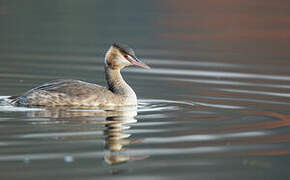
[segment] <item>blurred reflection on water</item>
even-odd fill
[[[289,176],[290,132],[290,76],[289,65],[290,53],[289,49],[290,35],[290,7],[288,1],[281,0],[273,2],[259,1],[185,1],[129,1],[115,2],[67,0],[60,1],[52,0],[48,1],[0,1],[0,8],[0,147],[0,157],[1,179],[138,179],[284,179]],[[149,72],[132,68],[124,69],[124,77],[134,89],[139,98],[138,109],[54,108],[35,108],[13,107],[3,101],[7,96],[16,95],[50,80],[64,78],[77,79],[105,85],[103,71],[103,59],[105,51],[111,43],[116,41],[126,43],[134,48],[138,57],[153,67]]]

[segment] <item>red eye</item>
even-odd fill
[[[128,58],[128,55],[124,55],[125,58]]]

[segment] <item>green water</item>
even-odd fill
[[[123,71],[123,76],[135,91],[138,97],[138,110],[108,111],[97,109],[81,109],[59,108],[55,109],[14,107],[3,104],[0,108],[0,179],[116,179],[120,180],[179,179],[286,179],[289,175],[290,149],[290,68],[290,27],[289,23],[290,7],[287,1],[181,1],[66,1],[15,1],[1,0],[0,5],[0,95],[2,100],[8,96],[20,94],[42,83],[56,79],[70,78],[105,85],[103,69],[104,55],[112,42],[126,43],[133,47],[137,56],[152,67],[151,71],[134,68],[128,68]]]

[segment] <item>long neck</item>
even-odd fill
[[[131,87],[126,83],[122,77],[121,72],[120,74],[120,69],[112,69],[109,67],[105,65],[105,73],[108,86],[108,89],[114,93],[115,94],[121,95],[124,96],[136,96],[135,93]]]

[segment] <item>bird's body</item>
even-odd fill
[[[30,106],[107,106],[130,105],[136,105],[136,97],[135,93],[129,94],[116,94],[104,87],[98,85],[77,80],[71,80],[58,80],[47,83],[35,88],[31,90],[19,97],[15,98],[15,104],[19,105]]]
[[[125,67],[130,65],[134,65],[145,68],[149,68],[150,67],[144,64],[135,57],[133,50],[125,46],[113,44],[106,54],[105,61],[105,69],[106,79],[108,87],[106,88],[98,85],[77,80],[56,80],[42,85],[32,89],[20,96],[12,97],[12,103],[16,105],[31,106],[101,106],[112,106],[135,105],[137,104],[137,98],[135,93],[131,87],[125,82],[121,75],[120,70]]]

